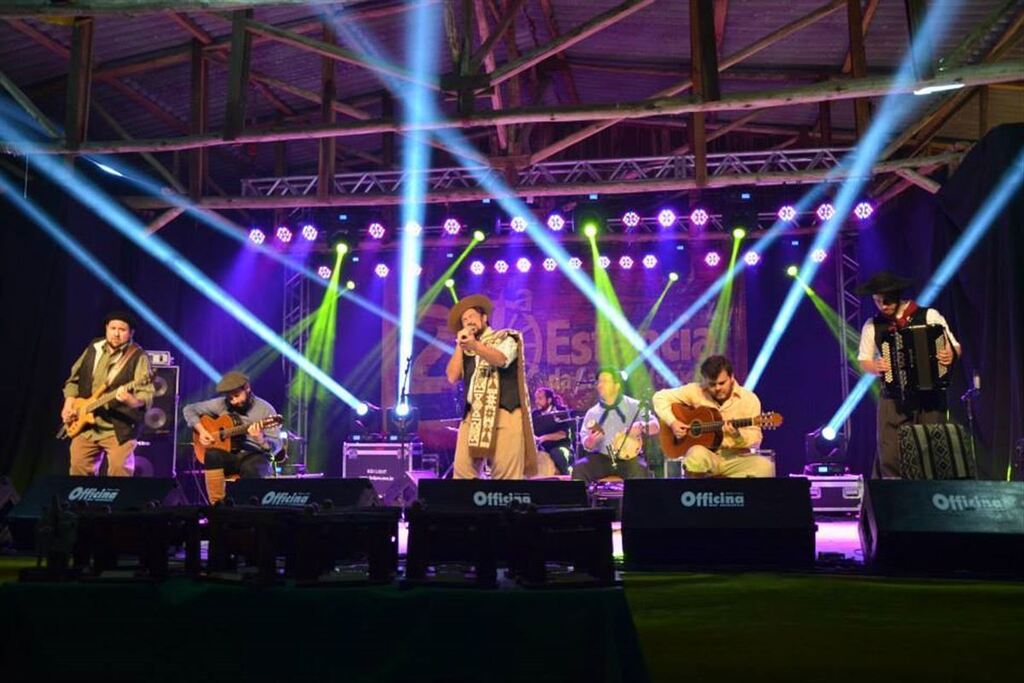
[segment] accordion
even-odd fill
[[[908,326],[885,334],[881,339],[880,350],[882,358],[889,362],[890,370],[881,375],[886,395],[902,403],[920,392],[945,389],[949,383],[949,367],[941,365],[937,358],[937,351],[946,348],[948,341],[942,325],[929,324]]]

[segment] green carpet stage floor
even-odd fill
[[[277,681],[724,681],[1018,681],[1022,672],[1021,637],[1024,632],[1024,584],[959,580],[901,579],[819,573],[625,573],[622,588],[549,590],[368,587],[301,588],[286,586],[262,589],[175,579],[160,584],[114,583],[20,584],[12,580],[29,559],[0,557],[0,680]]]

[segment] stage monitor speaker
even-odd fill
[[[880,571],[943,573],[962,571],[1007,575],[1024,576],[1024,483],[957,480],[906,481],[902,480],[873,480],[867,481],[860,522],[860,533],[866,562]]]
[[[176,462],[177,446],[179,368],[175,366],[154,366],[154,394],[152,404],[145,412],[138,445],[135,452],[135,477],[174,477],[178,468]]]
[[[626,567],[630,569],[656,569],[672,567],[736,565],[805,567],[813,564],[815,553],[815,530],[808,481],[804,479],[749,479],[650,479],[625,481],[622,516],[622,536]]]
[[[424,479],[419,482],[418,499],[431,507],[442,507],[452,509],[477,510],[488,508],[502,508],[515,504],[545,506],[590,507],[584,481],[540,480],[462,480]]]
[[[24,496],[9,513],[8,520],[13,535],[16,549],[32,549],[35,544],[35,528],[45,509],[55,497],[58,502],[72,505],[108,506],[111,510],[138,510],[155,503],[165,506],[184,504],[178,484],[173,478],[90,477],[50,476],[33,482]]]
[[[367,507],[376,503],[377,495],[369,479],[358,478],[297,477],[292,478],[240,479],[228,482],[226,495],[237,504],[242,505],[253,504],[280,507],[300,507],[315,503],[322,508],[331,505],[335,508],[346,508]]]

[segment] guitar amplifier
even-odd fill
[[[418,441],[405,443],[385,442],[374,443],[362,442],[347,442],[343,444],[342,474],[344,478],[365,478],[370,480],[378,497],[385,498],[397,486],[401,486],[405,479],[405,473],[412,469],[413,460],[422,461],[423,443]]]

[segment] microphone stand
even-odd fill
[[[967,416],[973,456],[977,460],[973,411],[973,399],[980,394],[980,377],[975,373],[972,378],[972,386],[967,389],[960,398],[965,405]]]
[[[412,463],[407,450],[406,440],[408,423],[412,409],[408,402],[409,379],[410,375],[412,359],[411,354],[406,363],[400,388],[398,406],[405,405],[407,411],[406,415],[402,416],[399,422],[399,440],[401,456],[406,459],[406,470],[412,470]]]

